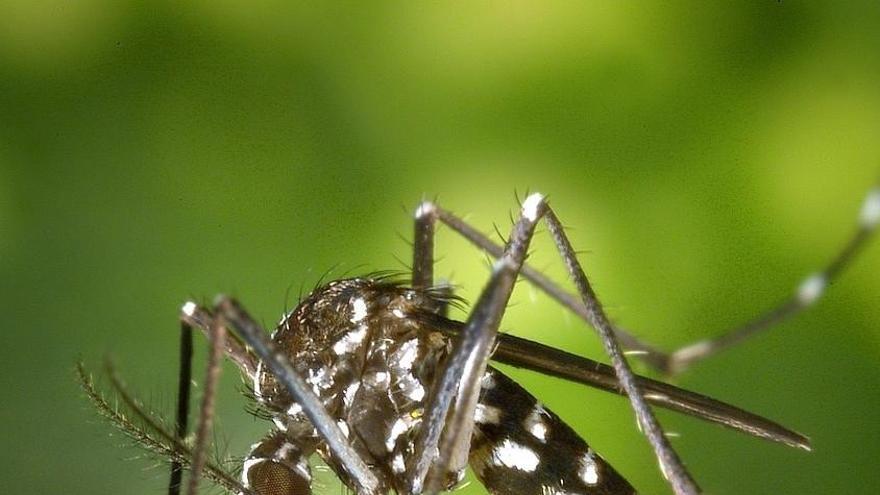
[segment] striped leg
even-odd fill
[[[471,466],[482,483],[492,494],[523,495],[585,495],[589,494],[620,495],[636,493],[634,488],[557,416],[545,408],[527,391],[497,370],[489,368],[483,378],[481,394],[476,412],[474,434],[469,458]]]
[[[416,440],[415,461],[408,468],[413,492],[420,493],[425,479],[428,493],[433,493],[450,484],[448,475],[460,472],[466,462],[474,412],[477,404],[477,392],[473,387],[483,374],[514,282],[524,269],[523,264],[538,221],[544,220],[586,310],[585,317],[599,334],[623,390],[630,399],[639,426],[652,446],[663,474],[677,495],[696,495],[700,489],[672,447],[647,402],[624,355],[616,334],[581,265],[559,219],[541,194],[533,193],[523,202],[519,219],[515,223],[503,251],[493,266],[492,275],[473,308],[454,350],[435,385],[424,424]],[[442,213],[434,204],[423,204],[416,213],[417,220],[415,248],[422,248],[429,242],[431,232],[423,228],[431,218]],[[427,267],[431,252],[414,255],[414,285],[423,284],[431,278]]]

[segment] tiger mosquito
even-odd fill
[[[768,419],[702,395],[633,374],[622,349],[662,372],[673,375],[811,306],[866,243],[880,220],[880,187],[873,188],[863,203],[856,233],[823,269],[805,278],[790,298],[744,325],[666,354],[610,323],[553,209],[540,193],[527,196],[504,246],[498,245],[459,218],[432,202],[424,202],[416,209],[411,280],[382,274],[334,281],[316,289],[283,317],[269,338],[236,300],[221,295],[210,309],[189,301],[181,309],[181,358],[177,418],[173,433],[130,394],[113,369],[108,369],[114,390],[135,421],[105,400],[80,363],[79,380],[99,411],[146,449],[172,461],[169,495],[180,494],[184,469],[189,467],[188,493],[195,494],[201,476],[232,492],[250,495],[311,494],[312,474],[307,459],[317,453],[347,487],[360,494],[433,494],[453,489],[461,480],[468,463],[489,493],[521,495],[630,494],[636,490],[574,431],[521,386],[488,363],[489,359],[628,396],[640,428],[656,454],[661,472],[677,495],[700,494],[700,489],[671,446],[648,403],[796,448],[811,450],[808,438]],[[590,324],[599,334],[612,365],[607,365],[498,331],[514,284],[520,275]],[[240,478],[206,457],[216,384],[223,355],[235,363],[249,385],[258,414],[274,422],[274,428],[243,459]],[[434,234],[438,221],[496,259],[489,280],[463,323],[447,317],[448,306],[460,303],[448,286],[434,284]],[[525,262],[535,227],[543,218],[578,293],[571,295]],[[195,441],[186,442],[193,327],[202,330],[212,343]]]

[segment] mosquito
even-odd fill
[[[813,305],[866,243],[880,220],[880,187],[873,188],[864,201],[856,232],[825,268],[805,278],[790,298],[742,326],[669,353],[662,352],[611,323],[594,291],[557,216],[544,196],[534,193],[525,198],[504,246],[495,243],[457,216],[433,202],[423,202],[416,210],[410,279],[384,274],[335,280],[316,289],[285,315],[269,337],[236,300],[221,295],[210,309],[189,300],[181,309],[181,366],[176,424],[173,432],[144,409],[111,369],[112,386],[135,421],[106,402],[80,364],[81,385],[100,411],[140,445],[172,461],[169,495],[179,495],[188,467],[187,493],[195,494],[202,476],[231,492],[253,495],[310,494],[313,476],[307,459],[316,453],[348,488],[359,494],[436,494],[457,487],[468,463],[489,493],[521,495],[632,494],[636,489],[553,412],[502,372],[488,364],[492,360],[558,377],[626,396],[674,494],[693,495],[702,491],[675,452],[650,406],[666,408],[795,448],[811,450],[808,438],[768,419],[714,399],[632,373],[624,350],[666,374],[675,374]],[[498,331],[514,285],[521,276],[587,322],[599,335],[612,364],[608,365]],[[242,461],[240,476],[207,456],[220,362],[224,356],[235,363],[249,386],[258,416],[271,420],[273,427]],[[463,322],[448,317],[449,306],[462,304],[449,287],[434,281],[434,235],[439,222],[494,258],[490,278]],[[525,262],[535,228],[543,220],[578,292],[572,295]],[[202,330],[212,343],[195,440],[186,441],[193,329]]]

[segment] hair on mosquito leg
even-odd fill
[[[202,401],[200,409],[194,449],[194,454],[187,491],[187,495],[196,495],[200,476],[206,461],[206,453],[209,445],[215,407],[216,393],[216,388],[222,366],[223,349],[226,332],[222,319],[215,319],[210,328],[210,349],[207,366]]]
[[[115,406],[110,404],[97,388],[92,378],[87,372],[83,363],[77,363],[76,371],[79,384],[100,415],[139,447],[148,453],[155,461],[178,463],[185,468],[190,465],[193,454],[191,448],[178,438],[175,431],[166,430],[164,421],[145,409],[141,402],[130,393],[118,374],[114,365],[108,361],[105,365],[105,374],[110,378],[114,399],[119,403]],[[225,489],[231,493],[241,493],[247,495],[256,495],[247,488],[242,486],[228,470],[215,462],[206,462],[204,474],[214,484]]]

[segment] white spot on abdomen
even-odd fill
[[[496,465],[503,466],[510,468],[528,472],[534,472],[540,462],[538,455],[528,447],[519,444],[506,438],[502,443],[495,448],[492,453],[492,458]]]
[[[481,424],[492,424],[496,425],[500,423],[501,413],[500,409],[489,405],[479,403],[476,405],[474,421]]]
[[[536,438],[542,442],[546,442],[546,436],[548,431],[548,427],[544,419],[547,414],[546,410],[538,403],[533,410],[523,422],[523,426]]]
[[[588,485],[594,485],[598,483],[599,479],[598,467],[590,452],[588,452],[582,456],[579,469],[578,474],[582,481]]]

